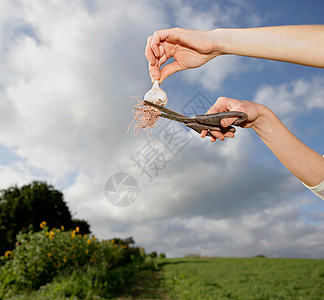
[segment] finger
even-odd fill
[[[153,76],[149,73],[150,77],[152,83],[154,83],[155,80]]]
[[[217,139],[215,137],[211,137],[211,142],[215,142]]]
[[[152,79],[153,77],[153,81],[156,80],[160,80],[161,74],[159,69],[156,63],[154,66],[151,66],[149,63],[149,72]]]
[[[150,47],[156,58],[160,58],[160,51],[159,47],[161,42],[161,33],[164,31],[155,31],[152,38],[151,42]]]
[[[178,71],[183,70],[182,66],[181,68],[177,61],[171,62],[173,63],[168,64],[162,68],[160,72],[161,74],[160,83],[169,76],[173,74]]]
[[[217,131],[210,131],[210,132],[214,138],[215,137],[217,139],[219,139],[223,141],[225,138],[223,134],[221,132]]]
[[[163,30],[155,31],[152,37],[150,47],[156,58],[160,58],[161,56],[160,50],[159,48],[160,44],[171,36],[173,35],[178,36],[178,34],[176,34],[177,30],[175,29],[167,29]]]
[[[163,57],[164,53],[165,55],[165,50],[163,44],[161,44],[159,45],[160,57]]]
[[[220,121],[221,125],[221,126],[226,127],[230,126],[231,124],[235,122],[238,118],[239,117],[233,117],[231,118],[227,118],[223,119]]]
[[[217,113],[227,111],[225,107],[220,103],[219,103],[217,99],[216,101],[209,109],[206,113],[207,114]]]
[[[228,132],[224,134],[225,138],[234,138],[234,133],[232,132]]]
[[[156,59],[153,52],[152,51],[151,47],[151,43],[153,36],[149,36],[147,39],[147,41],[145,49],[145,56],[147,60],[148,60],[150,65],[154,66],[156,62]]]
[[[167,60],[167,58],[165,54],[159,59],[158,64],[158,68],[162,67],[160,66],[163,65]]]
[[[201,132],[201,136],[202,138],[206,137],[208,131],[206,130],[202,130]]]

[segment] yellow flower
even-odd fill
[[[96,237],[94,236],[91,238],[94,240],[96,240]]]
[[[111,243],[115,243],[115,240],[111,240]]]
[[[56,262],[52,265],[54,265],[54,267],[58,268],[60,266],[60,262],[58,262],[60,261]]]
[[[80,230],[79,227],[76,227],[75,231],[76,231],[78,234]]]
[[[5,253],[5,257],[9,259],[13,257],[11,256],[13,256],[11,251],[6,251]]]
[[[53,255],[51,253],[47,253],[47,255],[49,258]]]
[[[91,239],[88,239],[87,242],[88,246],[91,242]]]
[[[71,238],[74,239],[76,235],[75,236],[75,232],[72,232],[71,234]]]
[[[62,231],[59,229],[57,229],[57,232],[60,233]]]
[[[64,226],[61,226],[61,230],[64,231]]]
[[[67,261],[67,256],[64,256],[63,260],[65,264]]]
[[[54,237],[54,232],[52,230],[49,234],[49,239],[55,238]]]
[[[49,235],[49,232],[46,232],[45,235]]]
[[[47,223],[44,221],[40,223],[40,228],[43,228],[41,229],[45,228],[45,227]]]
[[[82,238],[82,235],[80,234],[77,235],[79,236],[77,237]]]

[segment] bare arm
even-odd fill
[[[233,99],[220,97],[207,113],[212,113],[224,111],[229,111],[233,110],[246,112],[249,117],[247,122],[243,123],[241,127],[248,128],[252,128],[275,155],[294,175],[308,186],[312,187],[321,183],[324,179],[324,158],[319,154],[311,149],[300,141],[290,132],[270,109],[262,105],[247,101]],[[224,127],[228,126],[236,120],[233,118],[229,119],[223,119],[221,122]],[[211,140],[224,139],[219,132],[211,132],[216,137]],[[202,137],[205,137],[207,131],[202,131]]]
[[[260,121],[253,128],[254,130],[263,141],[282,163],[298,178],[308,186],[312,187],[321,183],[324,179],[324,158],[319,154],[307,146],[294,136],[282,123],[273,112],[268,109],[264,110],[268,110],[260,119]]]
[[[240,29],[220,28],[210,31],[200,31],[175,28],[156,31],[153,36],[148,37],[145,52],[146,57],[149,62],[149,67],[150,75],[161,82],[166,78],[177,71],[199,67],[214,58],[221,55],[230,54],[274,60],[282,61],[311,66],[316,67],[324,68],[324,25],[296,25],[292,26],[281,26]],[[170,64],[162,66],[171,56],[175,60]]]
[[[238,29],[217,29],[213,31],[214,37],[214,48],[225,54],[231,54],[282,61],[315,67],[324,68],[324,25],[296,25],[292,26],[284,26]]]

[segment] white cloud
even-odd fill
[[[190,29],[201,30],[211,30],[220,27],[232,27],[249,26],[251,27],[260,25],[261,19],[259,15],[255,13],[254,8],[247,1],[243,0],[238,1],[234,0],[227,1],[222,3],[214,1],[210,1],[209,3],[189,3],[186,1],[179,0],[177,1],[170,1],[173,11],[176,16],[173,20],[177,26]]]
[[[215,91],[222,90],[222,86],[224,82],[230,75],[237,74],[245,70],[244,64],[241,62],[241,58],[233,56],[226,56],[222,57],[219,57],[209,62],[203,66],[198,69],[194,69],[188,70],[184,73],[184,76],[191,84],[199,82],[203,88],[208,90]]]
[[[202,256],[253,256],[261,254],[273,257],[292,257],[323,258],[324,247],[321,237],[324,224],[320,223],[315,225],[304,222],[301,213],[300,205],[310,204],[311,200],[306,198],[297,198],[293,203],[288,201],[280,204],[275,204],[271,207],[254,212],[248,212],[234,218],[225,218],[219,219],[208,216],[178,216],[161,220],[152,220],[141,222],[111,222],[106,228],[101,228],[100,233],[104,236],[109,232],[113,232],[119,236],[126,237],[130,235],[138,236],[137,242],[150,252],[157,249],[161,252],[165,252],[172,257],[177,257],[189,254],[198,254]]]
[[[324,78],[320,77],[315,77],[309,80],[305,79],[300,79],[289,83],[285,83],[278,86],[264,86],[259,89],[254,97],[254,101],[269,107],[280,117],[285,118],[291,118],[314,109],[324,110]]]
[[[41,180],[44,178],[44,174],[41,171],[41,174],[35,174],[35,169],[33,173],[32,170],[22,163],[14,163],[8,166],[0,165],[0,189],[4,189],[9,187],[10,186],[18,185],[19,186],[26,184],[28,184],[33,180]]]
[[[204,5],[194,4],[189,4],[185,1],[180,0],[171,2],[175,16],[174,21],[175,25],[182,28],[197,30],[211,30],[220,27],[259,26],[261,21],[259,16],[253,12],[253,8],[245,1],[230,1],[220,4],[214,2],[210,2]],[[205,65],[197,69],[186,71],[183,76],[191,83],[200,83],[203,88],[213,91],[222,91],[222,85],[227,78],[232,75],[236,75],[247,70],[247,64],[243,64],[242,59],[234,56],[226,56],[224,57],[219,57],[209,62]],[[256,62],[253,67],[255,68],[260,63]],[[239,26],[237,22],[238,18],[241,21]],[[247,14],[250,17],[246,18]]]

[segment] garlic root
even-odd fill
[[[145,104],[143,101],[138,100],[138,97],[137,99],[138,103],[133,107],[133,110],[134,118],[127,131],[127,133],[132,125],[133,125],[133,129],[134,135],[140,134],[140,131],[143,130],[149,135],[152,133],[152,128],[159,124],[156,123],[161,113],[161,112],[154,108]]]

